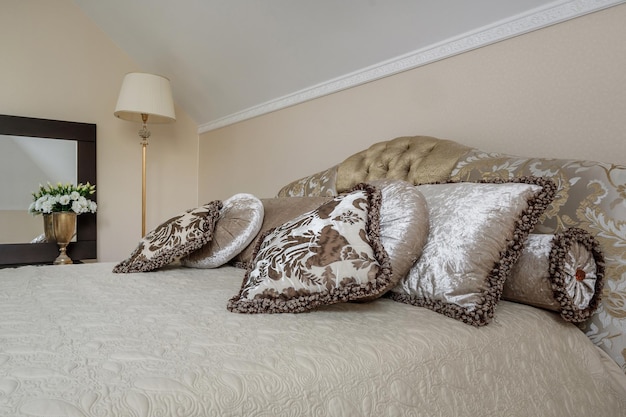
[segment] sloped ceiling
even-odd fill
[[[140,64],[142,70],[167,76],[171,81],[175,101],[200,125],[200,131],[205,131],[416,66],[429,61],[419,54],[429,51],[432,60],[541,27],[622,2],[609,0],[579,1],[511,0],[175,0],[74,0],[75,4],[105,32],[116,44]],[[460,48],[449,42],[469,36],[474,36]],[[442,45],[445,53],[432,54],[432,48]]]

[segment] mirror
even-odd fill
[[[49,182],[77,183],[77,143],[74,141],[18,136],[0,135],[0,202],[0,244],[7,243],[28,243],[42,233],[42,216],[34,216],[25,210],[33,200],[31,193],[38,190],[41,184],[45,185]]]
[[[58,254],[58,246],[54,243],[27,243],[43,232],[43,221],[41,216],[33,216],[26,210],[32,200],[31,193],[37,190],[40,183],[57,182],[87,183],[96,184],[96,125],[92,124],[4,115],[0,115],[0,209],[0,267],[8,265],[51,263]],[[68,254],[74,261],[97,258],[96,241],[96,214],[81,214],[77,219],[77,231],[75,240],[68,246]],[[16,218],[26,220],[17,222]],[[92,199],[96,200],[95,193]]]

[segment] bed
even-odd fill
[[[624,316],[604,320],[608,310],[621,311],[612,293],[622,294],[624,281],[614,264],[621,262],[623,246],[607,244],[606,237],[575,216],[565,217],[568,202],[559,201],[566,181],[562,175],[554,181],[519,171],[509,178],[510,167],[539,169],[538,163],[503,164],[501,160],[516,157],[488,154],[445,140],[413,136],[380,143],[320,173],[286,184],[274,198],[260,199],[244,193],[179,214],[149,233],[128,258],[119,262],[50,266],[26,266],[0,270],[0,416],[473,416],[626,416],[626,382],[618,335]],[[468,295],[468,282],[451,292],[455,307],[439,296],[441,281],[412,293],[409,277],[419,263],[436,254],[455,252],[460,247],[447,243],[433,249],[428,242],[450,230],[436,224],[453,196],[485,201],[516,193],[525,196],[511,236],[493,231],[510,226],[488,220],[492,231],[473,236],[482,249],[459,265],[475,264],[503,234],[506,248],[497,250],[477,293]],[[330,236],[336,257],[350,260],[350,280],[319,281],[315,273],[341,275],[341,267],[330,271],[325,260],[330,254],[301,243],[298,226],[310,234],[317,228]],[[327,220],[341,217],[354,229],[341,229],[341,236],[329,234]],[[303,267],[308,287],[298,287],[292,270]],[[487,179],[480,165],[509,179]],[[601,207],[603,194],[594,187],[595,207]],[[282,289],[277,274],[290,278],[290,284]],[[599,164],[579,164],[579,173]],[[352,217],[335,215],[346,206]],[[468,230],[472,221],[465,216],[461,224]],[[290,256],[303,262],[280,263]],[[463,191],[468,182],[481,188]]]

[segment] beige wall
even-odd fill
[[[0,113],[5,114],[93,123],[97,126],[98,255],[100,261],[114,261],[124,259],[136,245],[141,233],[141,148],[137,132],[141,126],[114,118],[113,112],[123,77],[127,72],[143,70],[117,47],[70,0],[3,0],[0,13],[0,50],[2,54],[0,69]],[[197,151],[198,143],[197,126],[180,108],[176,108],[177,120],[173,125],[151,125],[152,136],[148,148],[148,203],[147,224],[148,230],[180,211],[197,205]],[[28,193],[35,190],[23,190]]]
[[[198,174],[198,146],[197,125],[178,107],[176,124],[153,125],[148,154],[148,229],[179,211],[216,198],[225,198],[237,192],[251,192],[261,196],[272,196],[284,183],[330,166],[377,141],[404,135],[426,134],[451,139],[483,149],[524,155],[595,159],[626,164],[626,92],[626,26],[626,4],[615,7],[406,72],[201,135],[199,146],[200,169]],[[140,150],[137,125],[114,118],[112,114],[124,73],[142,70],[68,0],[3,0],[0,16],[0,50],[3,56],[0,72],[0,113],[96,123],[98,139],[99,260],[106,261],[123,259],[134,247],[140,235]]]
[[[263,197],[273,196],[284,183],[328,167],[375,142],[400,136],[424,134],[450,139],[488,151],[496,151],[526,156],[581,158],[626,164],[626,4],[543,29],[377,81],[200,135],[199,199],[204,200],[226,197],[236,192],[250,192]]]

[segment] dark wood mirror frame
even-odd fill
[[[0,134],[18,136],[36,137],[60,140],[71,140],[77,142],[77,182],[96,184],[96,125],[92,124],[6,115],[0,115]],[[59,253],[59,249],[56,243],[17,243],[15,244],[0,244],[0,266],[28,264],[43,264],[52,263]],[[77,217],[77,227],[76,240],[68,246],[67,253],[74,261],[97,258],[97,214],[82,214]],[[96,193],[92,199],[96,202]]]

